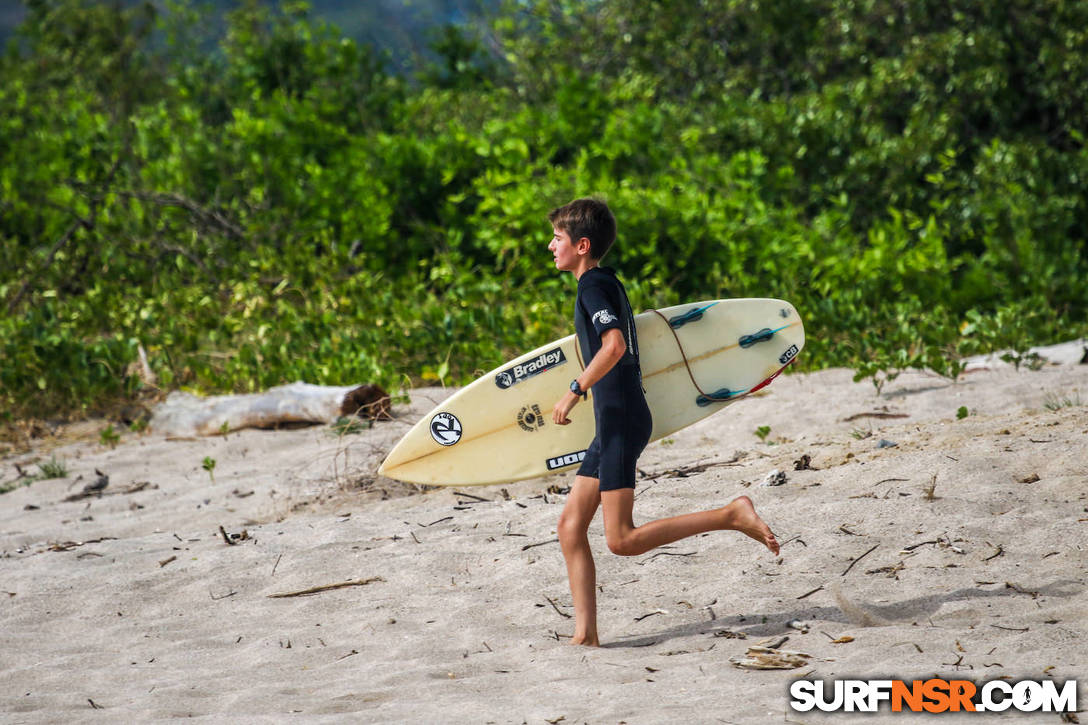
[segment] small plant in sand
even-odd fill
[[[147,430],[149,423],[147,418],[140,418],[133,421],[129,426],[130,431],[134,433],[141,433]]]
[[[1028,352],[1026,353],[1017,351],[1006,353],[1001,356],[1002,361],[1013,364],[1015,369],[1018,370],[1022,364],[1028,369],[1034,371],[1038,371],[1044,366],[1046,361],[1035,352]]]
[[[218,431],[220,435],[225,436],[230,432],[230,425],[228,421],[224,421],[220,427]]]
[[[100,432],[100,445],[107,446],[112,449],[116,447],[120,440],[120,435],[113,428],[112,423]]]
[[[927,501],[933,501],[937,499],[935,493],[937,478],[936,472],[932,477],[930,483],[923,488],[923,498]]]
[[[959,421],[969,416],[969,409],[965,406],[960,406],[957,411],[956,416]]]
[[[202,463],[202,468],[208,472],[212,484],[215,484],[214,475],[214,471],[217,461],[209,456],[204,456]]]
[[[1079,407],[1083,404],[1078,392],[1073,397],[1063,396],[1059,396],[1053,393],[1048,393],[1044,399],[1044,407],[1047,411],[1056,412],[1064,408]]]
[[[758,427],[754,432],[757,437],[763,442],[765,442],[771,430],[770,426],[764,425]]]
[[[50,460],[39,464],[40,474],[39,479],[44,480],[58,478],[63,478],[67,477],[68,473],[65,462],[61,460],[58,461],[54,455]]]
[[[340,416],[331,427],[333,432],[338,436],[342,436],[352,434],[357,434],[373,427],[373,421],[368,419],[363,419],[353,416]]]
[[[0,483],[0,495],[8,493],[15,490],[21,486],[29,486],[33,479],[23,479],[19,478],[9,482],[4,483]]]

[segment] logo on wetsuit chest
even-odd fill
[[[575,452],[547,459],[546,464],[548,470],[553,470],[577,463],[583,461],[587,453],[587,449],[581,451]]]
[[[499,389],[506,389],[530,377],[537,375],[566,362],[566,358],[561,348],[557,348],[544,352],[532,360],[512,366],[498,373],[495,378],[495,383]]]
[[[611,313],[608,309],[602,309],[593,314],[592,318],[592,322],[596,323],[599,320],[601,324],[607,325],[619,319]]]
[[[545,423],[541,410],[538,404],[533,404],[521,408],[517,418],[519,426],[524,430],[528,432],[533,432],[543,427]]]

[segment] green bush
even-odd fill
[[[156,19],[151,10],[72,0],[34,1],[19,38],[0,59],[0,368],[0,407],[6,416],[92,413],[142,392],[130,368],[142,345],[162,385],[211,392],[256,390],[297,379],[320,383],[461,384],[520,352],[570,331],[571,280],[551,269],[546,211],[579,195],[607,197],[619,220],[619,243],[607,262],[619,268],[638,309],[716,297],[775,296],[793,300],[805,319],[809,339],[802,368],[846,365],[880,386],[906,368],[927,368],[956,380],[961,356],[1008,348],[1017,362],[1028,347],[1088,332],[1085,300],[1088,154],[1086,146],[1088,2],[1044,2],[1031,11],[966,3],[815,3],[808,23],[774,5],[738,0],[687,12],[680,2],[542,0],[505,4],[489,34],[462,29],[435,34],[436,57],[407,75],[391,75],[375,51],[312,19],[300,2],[273,9],[249,2],[230,14],[222,33],[205,32],[193,7],[179,2]]]

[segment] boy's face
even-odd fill
[[[560,271],[572,271],[576,269],[582,256],[588,255],[590,245],[588,239],[582,238],[577,245],[572,242],[569,232],[553,226],[553,237],[547,248],[552,252],[556,269]]]

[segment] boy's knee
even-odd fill
[[[562,513],[557,524],[557,534],[561,544],[564,546],[571,542],[575,542],[585,536],[588,529],[588,524],[584,525],[573,516],[565,513]]]
[[[606,536],[606,542],[609,549],[613,554],[621,556],[634,556],[642,553],[635,548],[634,543],[629,537],[618,535]]]

